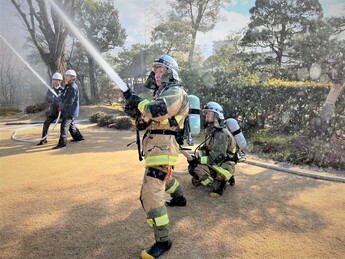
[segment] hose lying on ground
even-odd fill
[[[345,183],[345,178],[340,177],[328,176],[310,173],[303,172],[295,170],[284,168],[278,166],[266,164],[251,160],[245,159],[243,159],[239,162],[242,162],[251,165],[265,168],[282,172],[293,174],[300,176],[313,178],[316,179],[329,181]],[[190,153],[186,150],[181,150],[180,148],[180,152],[188,159],[186,160],[191,160],[192,158]],[[173,170],[173,173],[177,175],[185,175],[189,174],[188,170],[181,171],[177,170]]]
[[[43,138],[39,139],[21,139],[16,136],[17,132],[20,131],[26,130],[26,129],[38,126],[41,126],[41,124],[35,124],[26,126],[22,128],[20,128],[14,131],[11,137],[12,140],[20,142],[33,143],[37,143],[41,141],[42,140],[46,139],[54,130],[59,121],[61,114],[61,112],[59,112],[58,116],[53,126]]]

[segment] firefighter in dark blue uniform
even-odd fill
[[[67,131],[69,131],[73,139],[72,141],[80,141],[84,140],[84,138],[74,123],[74,118],[79,117],[79,91],[78,87],[75,82],[76,78],[76,72],[73,70],[67,70],[64,75],[65,83],[65,89],[64,93],[62,97],[62,102],[59,108],[61,112],[62,120],[60,130],[60,136],[58,144],[52,149],[57,149],[64,148],[67,143]]]
[[[56,92],[57,96],[53,94],[50,90],[48,90],[46,95],[46,99],[48,103],[51,103],[49,114],[46,119],[43,125],[42,135],[42,139],[41,140],[37,145],[43,145],[47,143],[47,135],[50,124],[58,118],[59,110],[59,104],[61,100],[61,95],[62,97],[64,89],[61,85],[61,83],[63,79],[62,75],[57,72],[53,74],[52,79],[52,89]]]

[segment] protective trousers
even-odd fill
[[[177,180],[173,178],[167,184],[166,180],[167,174],[163,168],[163,167],[150,167],[146,168],[142,186],[140,196],[140,200],[143,208],[146,213],[147,217],[147,221],[150,226],[153,227],[156,242],[164,242],[169,240],[169,219],[166,208],[165,204],[164,193],[166,192],[173,196],[174,195],[181,195],[182,191],[180,186]]]
[[[52,122],[57,119],[58,115],[49,115],[44,122],[43,127],[42,134],[42,138],[46,136],[48,132],[49,127]]]
[[[196,176],[197,176],[197,180],[199,180],[202,185],[207,186],[213,183],[214,180],[223,181],[228,181],[235,171],[235,166],[231,164],[227,164],[223,163],[222,167],[214,165],[213,166],[209,165],[203,165],[199,164],[195,167],[191,168],[188,169],[192,171],[189,173],[195,177]]]
[[[60,128],[60,134],[59,145],[66,145],[67,143],[67,131],[69,131],[71,135],[74,140],[78,141],[83,139],[83,137],[78,129],[75,125],[73,121],[74,120],[73,117],[63,117]]]

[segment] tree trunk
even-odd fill
[[[20,15],[29,34],[43,61],[48,67],[50,71],[50,74],[57,72],[63,73],[66,69],[65,58],[65,54],[66,42],[69,31],[69,29],[64,26],[64,22],[48,7],[46,1],[37,0],[34,2],[31,0],[26,0],[27,8],[25,6],[24,1],[10,0]],[[72,12],[75,7],[75,0],[70,1],[60,1],[64,8],[63,9],[71,11],[69,15],[73,18]]]
[[[332,125],[334,121],[335,113],[335,104],[337,100],[344,88],[341,84],[334,84],[329,93],[324,104],[322,106],[319,116],[315,120],[311,128],[308,133],[309,137],[313,138],[322,139],[328,139],[334,134],[335,130],[334,125]]]
[[[79,89],[81,93],[83,99],[86,105],[87,104],[91,104],[91,102],[88,96],[87,95],[85,88],[84,77],[85,76],[80,76],[79,79],[80,85]]]
[[[88,61],[89,71],[89,75],[91,94],[91,98],[93,102],[98,102],[99,100],[98,89],[98,85],[96,77],[95,65],[94,60],[91,56],[87,55]]]
[[[192,68],[194,53],[196,39],[197,31],[195,30],[192,34],[191,48],[189,52],[188,59],[188,63],[190,68]]]
[[[344,88],[341,84],[334,84],[329,93],[324,104],[323,105],[321,109],[320,114],[321,121],[326,123],[329,124],[331,120],[335,115],[335,104],[337,100]]]
[[[58,72],[63,74],[67,69],[66,63],[65,60],[65,53],[63,50],[61,53],[60,51],[60,56],[56,58],[55,63],[55,69],[57,70],[52,70],[51,72],[53,73]]]

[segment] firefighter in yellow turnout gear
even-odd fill
[[[235,179],[234,177],[236,160],[234,161],[233,157],[236,156],[236,141],[224,123],[223,109],[217,102],[209,102],[203,110],[203,113],[205,117],[206,127],[206,133],[205,140],[195,151],[195,155],[193,160],[189,160],[189,165],[188,170],[192,177],[192,183],[196,186],[201,185],[210,187],[212,191],[208,194],[212,197],[218,197],[222,195],[226,187],[228,182],[231,186],[235,185]]]
[[[147,215],[147,221],[153,229],[156,242],[152,246],[147,249],[142,251],[141,258],[157,258],[170,248],[172,244],[169,235],[169,219],[164,198],[164,192],[169,193],[172,198],[170,203],[175,206],[186,206],[186,200],[183,194],[179,183],[176,179],[172,177],[172,169],[176,165],[179,152],[179,146],[176,139],[177,132],[184,127],[183,123],[185,118],[188,114],[189,108],[189,102],[187,94],[178,82],[178,66],[174,59],[167,55],[164,55],[159,58],[154,60],[153,69],[144,86],[155,91],[153,101],[145,100],[140,100],[137,107],[141,115],[140,129],[147,128],[142,141],[142,146],[146,169],[141,190],[140,199],[143,208]]]

